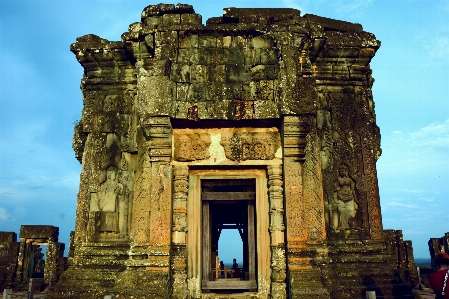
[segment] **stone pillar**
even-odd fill
[[[307,240],[306,219],[306,215],[303,194],[303,182],[302,178],[303,174],[302,163],[305,158],[305,153],[306,137],[309,130],[309,123],[302,121],[299,116],[284,116],[283,131],[284,163],[283,162],[284,172],[285,210],[287,231],[286,231],[289,268],[294,267],[298,260],[289,254],[295,252],[294,248],[299,248],[304,247]]]
[[[45,282],[51,284],[49,279],[53,279],[56,278],[57,261],[58,259],[60,250],[59,249],[59,243],[54,241],[50,239],[47,243],[46,258],[45,265],[44,278]]]
[[[20,244],[17,240],[17,234],[13,232],[0,232],[0,288],[10,288],[12,283],[14,282],[14,277],[17,269],[18,253]]]
[[[24,238],[20,238],[19,253],[18,252],[17,265],[16,280],[19,284],[20,283],[24,282],[27,278],[26,272],[27,266],[26,264],[27,262],[25,258],[26,256],[26,252],[27,246],[26,241]]]
[[[128,269],[120,274],[114,289],[118,291],[125,291],[134,294],[150,294],[163,297],[167,295],[169,287],[170,249],[171,231],[171,189],[172,171],[170,163],[171,157],[171,126],[169,117],[151,117],[146,119],[144,124],[141,124],[141,133],[139,144],[138,168],[136,174],[131,231],[131,248],[129,252],[130,258],[125,264]],[[136,284],[141,286],[137,291]]]
[[[86,149],[83,155],[83,159],[82,168],[80,176],[80,182],[79,191],[77,196],[76,219],[74,235],[74,248],[77,246],[81,246],[82,242],[90,242],[93,237],[90,233],[88,229],[90,196],[89,187],[90,177],[93,176],[91,172],[91,166],[93,162],[94,158],[93,143],[94,145],[93,134],[89,134],[85,143],[85,147]]]
[[[171,263],[172,283],[172,294],[173,298],[186,298],[188,292],[187,287],[187,260],[186,252],[187,212],[188,184],[188,165],[176,165],[173,170],[174,174],[173,214],[172,235]]]
[[[377,127],[373,121],[372,113],[369,103],[372,96],[370,88],[366,88],[363,93],[362,97],[361,112],[361,124],[365,124],[361,128],[363,138],[361,138],[361,146],[364,168],[364,176],[367,194],[367,204],[370,240],[383,240],[383,232],[378,181],[376,163],[380,155],[380,144],[375,140],[380,140],[380,134]]]
[[[269,228],[271,243],[270,241],[271,251],[271,267],[272,271],[271,278],[271,298],[286,298],[286,267],[285,244],[285,238],[284,234],[285,230],[284,219],[283,191],[282,178],[282,165],[268,165],[268,184],[270,220]]]
[[[318,137],[314,128],[313,127],[306,138],[305,159],[303,167],[303,190],[304,200],[307,211],[306,216],[307,242],[308,244],[323,245],[326,239],[324,202],[323,185],[323,179],[321,169],[321,163]]]
[[[287,243],[288,294],[290,298],[329,298],[329,292],[322,286],[320,269],[315,265],[328,255],[325,245],[326,233],[325,235],[324,201],[319,153],[316,133],[312,126],[313,118],[306,116],[284,116],[283,129],[284,151],[284,181],[286,209]]]

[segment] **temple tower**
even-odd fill
[[[91,34],[79,38],[70,48],[84,69],[82,85],[84,109],[73,140],[73,147],[82,166],[74,242],[75,248],[69,267],[48,298],[97,298],[106,294],[122,298],[217,298],[272,298],[361,298],[367,290],[374,290],[386,297],[409,294],[409,289],[396,278],[387,240],[383,232],[375,161],[380,157],[380,134],[375,119],[370,62],[380,45],[373,34],[364,31],[361,25],[306,14],[294,9],[247,9],[225,8],[223,16],[209,19],[205,25],[190,5],[159,4],[145,7],[140,22],[132,23],[120,42],[112,42]],[[221,231],[232,227],[240,232],[244,250],[238,279],[221,270],[217,262],[217,244]]]

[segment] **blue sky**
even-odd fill
[[[160,2],[113,0],[64,0],[0,0],[0,230],[18,232],[22,224],[44,224],[60,226],[60,240],[68,246],[69,232],[74,229],[76,201],[81,168],[71,147],[74,122],[81,117],[82,99],[79,87],[83,71],[68,47],[80,36],[91,33],[110,40],[119,40],[122,33],[127,31],[129,24],[140,21],[140,14],[145,6]],[[384,229],[403,229],[404,239],[413,241],[415,257],[428,257],[427,240],[432,237],[442,237],[449,229],[449,89],[449,0],[340,0],[218,1],[189,0],[204,21],[211,16],[221,16],[223,7],[288,7],[300,9],[302,15],[308,13],[362,24],[365,31],[373,32],[382,44],[371,64],[375,81],[373,90],[378,124],[381,130],[383,154],[377,164]]]

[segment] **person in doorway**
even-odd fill
[[[224,265],[223,261],[220,261],[220,277],[223,278],[224,276]]]
[[[435,260],[437,271],[433,272],[429,277],[429,283],[433,290],[436,295],[435,299],[449,299],[449,256],[446,252],[441,252],[436,255]]]
[[[235,257],[233,260],[232,271],[232,277],[235,278],[240,278],[240,272],[238,264],[236,261]]]

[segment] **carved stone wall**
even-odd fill
[[[71,266],[48,298],[95,298],[111,293],[118,298],[214,298],[215,294],[202,289],[201,284],[206,276],[201,267],[201,178],[256,178],[256,230],[258,234],[257,251],[257,286],[248,288],[254,298],[363,298],[366,284],[375,285],[385,297],[394,296],[391,284],[395,274],[382,226],[380,204],[375,163],[380,155],[380,133],[376,123],[371,89],[373,81],[369,64],[380,44],[373,34],[364,31],[361,25],[301,13],[294,9],[247,9],[225,8],[223,16],[209,19],[205,26],[190,4],[159,4],[145,7],[139,22],[133,23],[116,43],[91,34],[79,38],[70,48],[84,69],[82,85],[84,107],[81,122],[76,126],[73,144],[77,158],[82,165]],[[405,272],[397,276],[407,280]]]

